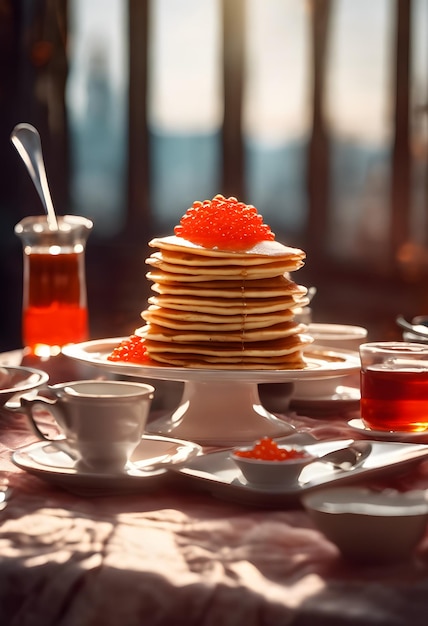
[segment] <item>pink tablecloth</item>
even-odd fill
[[[78,497],[17,469],[10,461],[11,451],[34,440],[22,415],[11,417],[3,414],[0,418],[0,469],[7,474],[14,490],[8,505],[0,514],[0,626],[120,626],[161,625],[211,626],[344,625],[426,626],[428,610],[428,531],[412,561],[387,567],[349,565],[342,559],[337,550],[313,525],[303,509],[263,510],[222,501],[175,483],[149,493],[109,497]],[[354,436],[343,419],[315,419],[293,415],[290,419],[301,429],[308,429],[320,439]],[[399,476],[393,484],[399,488],[428,487],[427,465],[423,463],[409,473]]]

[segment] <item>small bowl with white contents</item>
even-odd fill
[[[355,562],[370,564],[392,563],[410,558],[426,532],[428,520],[428,501],[424,491],[411,491],[403,493],[390,489],[379,492],[360,487],[349,486],[320,489],[302,496],[302,502],[316,526],[327,538],[337,546],[344,557]]]
[[[279,445],[269,437],[264,437],[250,446],[235,447],[230,453],[230,457],[239,468],[245,479],[251,486],[263,488],[283,488],[295,485],[301,472],[305,466],[314,461],[316,457],[307,452],[303,447],[295,445]]]

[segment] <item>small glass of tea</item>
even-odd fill
[[[428,429],[428,345],[405,342],[375,342],[360,344],[361,372],[361,418],[365,426],[371,430],[386,431],[419,432]]]
[[[41,357],[59,354],[61,347],[67,344],[83,341],[88,338],[88,319],[85,262],[85,251],[87,239],[93,227],[92,221],[80,216],[66,215],[58,217],[58,229],[50,229],[46,216],[32,216],[24,218],[15,227],[15,232],[22,242],[23,248],[23,309],[22,324],[23,342],[27,352]]]

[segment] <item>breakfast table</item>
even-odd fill
[[[0,622],[1,626],[107,626],[121,624],[125,626],[213,625],[280,626],[284,625],[421,626],[427,624],[428,596],[428,530],[411,558],[390,565],[347,563],[338,550],[315,526],[301,504],[274,506],[247,504],[212,495],[176,472],[167,472],[147,489],[128,491],[73,492],[15,466],[11,458],[12,452],[37,440],[24,415],[0,409],[0,479],[9,481],[10,496],[0,512]],[[364,437],[347,423],[358,411],[354,405],[349,414],[337,407],[311,413],[291,404],[286,414],[277,414],[302,433],[308,433],[318,441]],[[422,461],[392,475],[378,476],[369,482],[374,489],[428,489],[428,461]],[[48,368],[53,382],[100,375],[96,368],[84,368],[66,359],[38,363],[40,369]],[[0,364],[20,364],[23,353],[18,350],[0,355]]]

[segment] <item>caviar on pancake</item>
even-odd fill
[[[263,218],[254,206],[240,202],[234,197],[225,198],[222,194],[218,194],[211,200],[195,201],[182,217],[179,224],[174,229],[175,235],[198,245],[208,248],[217,248],[234,251],[245,250],[262,241],[272,241],[276,238],[268,225],[263,222]]]

